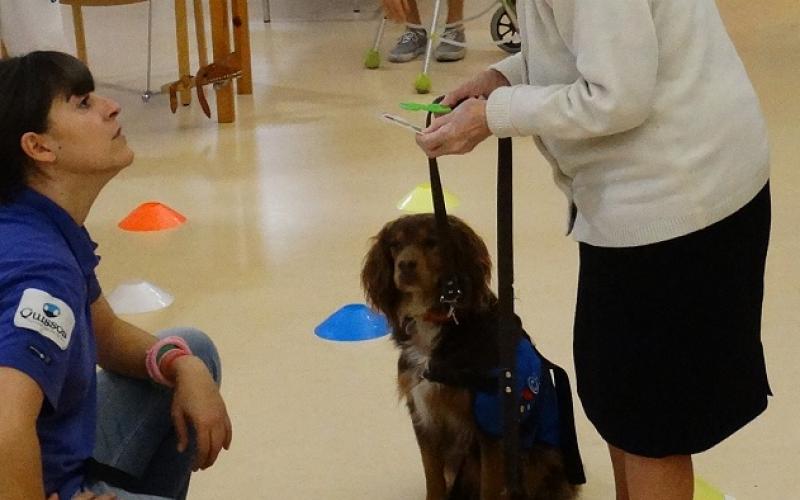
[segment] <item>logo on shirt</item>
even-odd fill
[[[63,301],[52,296],[46,292],[32,287],[24,291],[14,318],[15,326],[35,331],[57,344],[61,350],[65,350],[68,346],[75,324],[74,314],[68,305]]]
[[[530,391],[534,394],[538,394],[540,390],[540,382],[539,377],[535,376],[530,376],[527,381],[527,385]]]
[[[43,307],[43,312],[50,318],[54,318],[58,317],[61,313],[60,308],[54,304],[50,303],[45,303]]]

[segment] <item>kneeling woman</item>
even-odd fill
[[[0,62],[0,288],[0,475],[2,498],[32,500],[185,498],[191,471],[211,466],[231,440],[231,424],[219,390],[220,362],[213,343],[199,331],[188,329],[169,330],[155,337],[117,318],[103,297],[94,270],[98,263],[94,244],[83,224],[100,190],[120,171],[132,163],[133,156],[118,121],[120,105],[95,93],[90,71],[74,57],[56,52],[36,52]]]

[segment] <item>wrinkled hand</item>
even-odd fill
[[[472,151],[475,146],[491,135],[486,118],[486,99],[469,98],[448,114],[439,117],[432,121],[431,125],[416,136],[416,141],[430,159],[449,154],[463,154]]]
[[[99,495],[89,491],[84,492],[79,492],[72,496],[72,500],[117,500],[116,495],[112,494],[101,494]],[[56,492],[47,497],[47,500],[59,500],[59,496]]]
[[[383,8],[386,17],[391,20],[400,23],[406,22],[410,8],[408,0],[383,0]]]
[[[509,85],[509,81],[499,72],[493,69],[487,69],[468,80],[452,91],[447,94],[442,101],[441,104],[452,107],[462,100],[471,97],[479,97],[488,98],[492,91],[500,87]]]
[[[193,356],[184,356],[174,361],[175,383],[171,412],[172,418],[178,438],[178,452],[186,451],[189,441],[189,425],[192,425],[196,433],[197,447],[193,470],[205,469],[213,465],[222,448],[228,450],[232,439],[232,428],[225,404],[206,366],[200,359]]]

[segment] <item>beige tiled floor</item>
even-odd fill
[[[378,71],[363,70],[360,59],[374,37],[375,20],[261,24],[257,1],[251,13],[255,94],[238,98],[238,122],[222,127],[204,117],[196,104],[171,116],[165,96],[157,96],[146,106],[138,98],[144,76],[143,33],[145,9],[132,7],[87,13],[90,51],[100,90],[122,101],[124,126],[138,160],[103,192],[87,223],[104,256],[99,272],[107,293],[125,279],[145,278],[176,294],[176,302],[166,310],[127,318],[151,330],[186,323],[205,329],[216,339],[224,359],[224,392],[236,427],[233,445],[214,468],[195,477],[190,497],[197,500],[240,498],[279,500],[403,500],[424,498],[423,476],[409,420],[396,398],[393,378],[396,354],[386,339],[351,345],[324,342],[313,336],[313,328],[340,305],[363,301],[357,277],[368,240],[384,222],[399,215],[395,202],[427,177],[426,163],[409,133],[379,121],[378,114],[416,96],[411,86],[420,64],[385,65]],[[800,499],[796,476],[800,462],[800,397],[798,393],[800,338],[800,238],[797,230],[800,207],[800,92],[800,4],[795,0],[720,0],[722,11],[764,104],[773,144],[774,226],[764,318],[764,337],[775,396],[766,414],[722,445],[696,459],[698,473],[742,500]],[[518,309],[531,333],[549,356],[570,367],[570,341],[576,271],[576,245],[562,235],[563,200],[552,184],[549,170],[529,140],[516,140],[516,252]],[[445,187],[463,200],[457,211],[494,245],[494,150],[488,142],[466,157],[442,160]],[[503,55],[490,45],[487,16],[469,24],[470,52],[465,62],[433,66],[434,91],[443,91]],[[582,498],[593,500],[613,499],[611,472],[603,445],[578,407],[579,436],[589,480]],[[115,224],[141,201],[159,200],[186,214],[189,222],[177,230],[153,234],[124,233]],[[160,84],[174,76],[170,18],[156,24],[155,80]]]

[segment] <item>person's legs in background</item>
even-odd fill
[[[443,41],[438,45],[435,51],[435,57],[437,61],[457,61],[463,59],[466,54],[466,47],[463,45],[457,45],[447,42],[454,42],[460,44],[466,43],[463,21],[464,17],[464,0],[448,0],[448,7],[447,26],[442,36]]]
[[[609,445],[615,480],[616,490],[616,500],[693,500],[694,480],[692,459],[690,455],[678,455],[661,458],[648,458],[627,453],[613,446]]]
[[[186,499],[194,452],[194,440],[184,453],[177,452],[177,440],[170,414],[172,395],[171,389],[149,381],[132,379],[101,371],[98,375],[98,405],[97,440],[95,447],[94,460],[89,472],[88,485],[91,490],[94,483],[99,491],[111,487],[121,500],[147,497],[126,494],[130,492],[175,499]],[[203,332],[188,328],[177,328],[159,332],[158,337],[180,336],[187,342],[194,355],[203,360],[218,385],[221,381],[221,365],[218,353],[212,341]]]
[[[410,61],[425,53],[427,42],[427,36],[425,28],[421,26],[421,19],[417,4],[415,0],[409,0],[406,15],[406,29],[399,39],[396,45],[390,52],[388,58],[392,62],[398,63]]]
[[[437,61],[457,61],[463,59],[466,53],[464,27],[462,23],[464,16],[464,0],[448,0],[446,27],[442,37],[443,41],[436,47],[434,55]],[[427,33],[423,26],[417,4],[415,0],[409,0],[407,5],[406,18],[407,25],[406,30],[401,36],[396,45],[390,52],[388,57],[391,62],[408,62],[425,53],[427,42]]]

